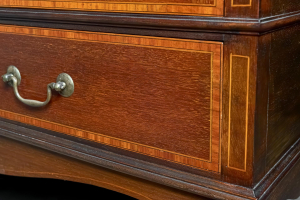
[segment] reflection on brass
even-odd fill
[[[9,66],[7,70],[7,73],[2,76],[3,81],[7,83],[13,87],[16,97],[23,103],[29,106],[36,107],[41,107],[46,105],[50,102],[52,94],[52,90],[56,91],[61,95],[65,97],[68,97],[72,95],[74,91],[74,84],[72,79],[68,74],[64,73],[60,74],[57,78],[55,84],[54,82],[47,85],[47,97],[46,101],[42,102],[34,100],[29,99],[25,99],[21,97],[18,91],[18,85],[20,85],[21,81],[21,76],[19,70],[14,66]]]

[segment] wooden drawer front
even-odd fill
[[[67,98],[54,94],[49,105],[39,108],[32,108],[24,105],[15,98],[11,87],[3,83],[0,87],[1,102],[0,107],[0,116],[6,118],[112,146],[154,157],[198,168],[219,172],[220,122],[220,87],[222,43],[191,40],[183,40],[168,38],[161,38],[74,31],[11,26],[1,25],[0,30],[0,70],[5,74],[7,66],[14,65],[20,70],[22,77],[22,82],[19,88],[21,95],[25,98],[43,101],[46,97],[46,85],[54,81],[58,74],[64,72],[70,74],[75,84],[75,92],[71,97]]]
[[[157,14],[187,15],[215,16],[223,16],[223,0],[156,0],[115,0],[117,1],[107,0],[100,1],[94,0],[90,1],[82,0],[17,0],[6,0],[4,1],[0,1],[0,7],[6,7],[29,8],[49,9],[72,10],[92,11],[105,12],[117,12],[134,13]]]

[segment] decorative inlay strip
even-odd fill
[[[241,3],[241,0],[231,0],[231,6],[234,7],[251,7],[252,3],[252,0],[246,0],[246,2],[245,4],[245,0],[243,0]]]
[[[142,13],[155,14],[173,14],[178,15],[182,14],[187,15],[208,15],[219,16],[223,15],[223,4],[222,0],[205,0],[191,1],[191,3],[173,3],[172,1],[163,3],[149,2],[133,2],[111,1],[97,1],[55,0],[6,0],[4,1],[0,1],[0,7],[17,7],[49,9],[79,10],[87,11],[110,12]]]
[[[116,138],[96,133],[90,132],[83,130],[47,121],[31,117],[3,110],[0,110],[0,117],[34,126],[58,132],[88,140],[123,149],[131,151],[135,151],[141,154],[148,155],[162,159],[167,160],[171,160],[174,162],[194,167],[200,168],[204,168],[204,161],[200,159],[160,149],[132,142],[126,141]]]
[[[49,121],[4,110],[0,110],[0,117],[24,123],[35,126],[81,138],[127,150],[154,157],[201,169],[220,172],[219,160],[220,144],[220,88],[222,57],[222,43],[216,42],[163,38],[119,34],[103,33],[79,31],[55,29],[16,26],[4,25],[0,25],[0,33],[24,35],[35,37],[42,37],[91,42],[105,43],[117,45],[139,46],[150,48],[166,49],[180,51],[190,51],[200,53],[211,54],[211,94],[210,98],[211,102],[210,131],[210,153],[209,160],[207,160],[149,146],[113,137],[68,126]]]
[[[248,111],[249,89],[249,78],[250,60],[249,56],[234,55],[230,54],[230,75],[229,82],[229,112],[228,119],[229,117],[228,128],[228,167],[231,168],[242,171],[246,171],[247,153],[248,124]],[[229,159],[233,156],[234,160]],[[234,124],[230,122],[234,120]]]

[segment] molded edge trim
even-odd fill
[[[300,159],[300,137],[281,158],[269,171],[253,189],[255,194],[255,196],[259,197],[259,200],[264,200],[272,191],[272,190],[281,180],[289,171]]]
[[[256,199],[253,195],[252,189],[239,186],[188,173],[144,161],[139,160],[132,158],[123,156],[73,141],[58,137],[39,131],[29,128],[26,126],[9,123],[10,120],[0,119],[0,135],[12,139],[35,146],[83,161],[123,173],[175,188],[181,190],[210,198],[215,198],[223,200],[231,199],[232,200],[237,200]]]
[[[116,13],[94,12],[70,11],[52,10],[30,9],[0,8],[0,20],[9,20],[34,22],[48,22],[60,24],[75,24],[100,26],[109,26],[126,27],[139,28],[173,30],[180,30],[199,31],[229,33],[253,35],[261,34],[300,22],[300,11],[279,15],[257,19],[243,18],[217,17],[206,17],[184,16],[174,16],[156,15],[138,14]]]
[[[45,149],[86,162],[140,178],[192,193],[210,198],[215,198],[223,200],[231,199],[232,200],[257,200],[255,199],[264,200],[276,186],[300,159],[300,139],[292,146],[271,170],[267,174],[253,189],[227,183],[201,176],[195,175],[155,164],[120,155],[73,141],[55,136],[33,129],[35,127],[20,124],[20,125],[13,124],[8,120],[0,118],[0,135],[12,139]]]

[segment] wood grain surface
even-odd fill
[[[257,56],[256,52],[258,43],[258,37],[229,35],[225,37],[224,54],[223,82],[222,93],[222,111],[223,115],[222,126],[222,138],[221,142],[222,152],[222,173],[226,181],[241,185],[248,187],[251,187],[253,183],[253,158],[254,132],[255,124],[254,124],[256,109],[256,94],[257,60]]]
[[[255,144],[254,149],[255,153],[254,160],[254,183],[257,183],[277,165],[279,161],[282,162],[282,157],[289,155],[289,151],[300,137],[299,130],[299,118],[297,117],[299,112],[299,84],[298,77],[300,72],[299,69],[300,58],[298,54],[300,49],[298,33],[300,29],[298,25],[292,27],[274,32],[263,36],[259,38],[260,45],[258,55],[258,71],[257,110],[255,138]]]
[[[11,26],[0,26],[0,38],[2,46],[0,66],[4,73],[7,66],[13,64],[19,68],[23,77],[20,91],[24,98],[43,100],[46,94],[46,87],[40,87],[54,81],[59,73],[65,72],[71,75],[75,83],[75,93],[69,98],[64,98],[54,95],[50,105],[40,109],[30,108],[17,101],[11,88],[3,84],[1,94],[6,97],[1,104],[1,113],[2,117],[98,142],[155,157],[202,169],[220,172],[219,159],[220,87],[222,43],[191,40],[182,40],[166,38],[140,37],[136,36],[36,28]]]
[[[107,0],[101,1],[91,0],[93,1],[71,0],[20,0],[16,1],[12,0],[0,1],[0,7],[7,7],[30,8],[50,9],[69,10],[83,10],[87,11],[110,12],[117,12],[136,13],[159,14],[186,15],[193,15],[216,16],[223,16],[223,0],[190,0],[186,1],[180,0],[166,0],[162,1],[154,0],[145,1],[141,0],[133,0],[123,1],[125,0],[115,1]]]
[[[296,0],[264,0],[266,1],[261,1],[260,16],[260,17],[264,17],[280,15],[289,13],[293,14],[293,13],[298,11],[299,13],[300,7],[300,1]]]
[[[269,61],[271,42],[271,34],[266,34],[266,35],[259,37],[258,44],[258,53],[257,60],[258,58],[257,69],[257,91],[256,107],[255,130],[254,141],[255,145],[254,150],[253,184],[259,183],[266,173],[265,169],[266,165],[266,156],[267,150],[266,146],[267,144],[268,120],[269,92],[268,93],[269,81]]]
[[[172,188],[159,184],[131,176],[108,169],[100,167],[77,160],[35,147],[19,142],[2,137],[0,137],[0,151],[3,152],[0,156],[0,174],[28,177],[48,178],[59,179],[83,183],[105,188],[122,193],[141,200],[157,200],[161,199],[172,200],[208,200],[207,198]]]
[[[72,140],[76,138],[66,137],[62,137],[60,133],[53,137],[49,131],[3,119],[0,122],[0,135],[27,144],[23,146],[31,145],[67,156],[78,159],[87,163],[91,163],[95,165],[110,169],[136,177],[160,183],[175,188],[215,199],[230,199],[235,200],[256,199],[263,200],[274,192],[273,189],[282,181],[288,183],[285,187],[292,191],[296,191],[297,185],[293,184],[294,180],[300,173],[293,167],[299,162],[300,154],[300,140],[293,146],[276,166],[255,186],[245,187],[226,183],[224,180],[226,175],[215,177],[212,179],[194,174],[181,171],[170,168],[168,169],[163,166],[158,165],[148,159],[149,162],[145,162],[110,152],[106,147],[104,151],[98,148],[92,147],[91,143],[87,145],[73,141]],[[287,180],[285,175],[292,172],[296,176]],[[281,194],[293,195],[298,193],[290,193],[285,191]],[[18,145],[16,145],[9,150],[16,149]],[[49,166],[49,170],[56,167]],[[13,152],[12,157],[17,156]]]
[[[140,155],[137,159],[129,155],[122,154],[123,150],[114,151],[112,147],[87,141],[82,139],[54,132],[29,125],[0,118],[0,135],[20,142],[53,152],[80,160],[84,162],[99,166],[140,178],[158,183],[181,190],[196,194],[202,196],[206,196],[215,199],[224,199],[241,200],[248,197],[252,199],[255,197],[252,189],[250,188],[224,182],[222,174],[195,169],[192,171],[186,171],[185,166],[179,164],[169,163],[173,165],[166,166],[162,162],[158,162],[159,159],[151,158],[150,157],[142,161]]]
[[[252,3],[252,0],[231,0],[231,6],[234,7],[251,7]]]
[[[242,19],[242,20],[248,18],[259,18],[260,9],[260,5],[261,1],[257,0],[225,0],[225,16],[230,17],[234,17]]]
[[[247,17],[242,19],[235,17],[233,18],[229,16],[225,17],[217,17],[200,16],[195,18],[194,16],[159,15],[132,14],[130,13],[114,13],[94,12],[66,10],[52,11],[45,9],[12,8],[6,7],[0,8],[0,20],[1,24],[10,24],[25,26],[31,26],[47,28],[62,28],[66,29],[116,33],[165,37],[172,37],[186,39],[196,39],[214,41],[224,41],[223,34],[251,35],[256,36],[268,33],[300,22],[300,11],[293,13],[289,13],[270,17],[260,18]],[[236,7],[246,9],[247,7]]]
[[[298,34],[300,30],[300,26],[298,25],[291,28],[272,33],[271,38],[271,44],[269,64],[269,97],[268,120],[267,147],[266,165],[268,171],[284,154],[300,137],[300,120],[299,116],[300,108],[300,95],[299,97],[300,89],[299,85],[300,65],[300,57],[299,53],[300,49],[300,39]],[[280,50],[284,49],[284,51]]]
[[[249,77],[250,57],[248,56],[235,55],[231,54],[230,73],[229,82],[230,80],[229,91],[229,103],[228,142],[228,167],[243,171],[246,171],[247,159],[247,152],[248,112],[249,90]],[[239,116],[241,117],[234,117]]]

